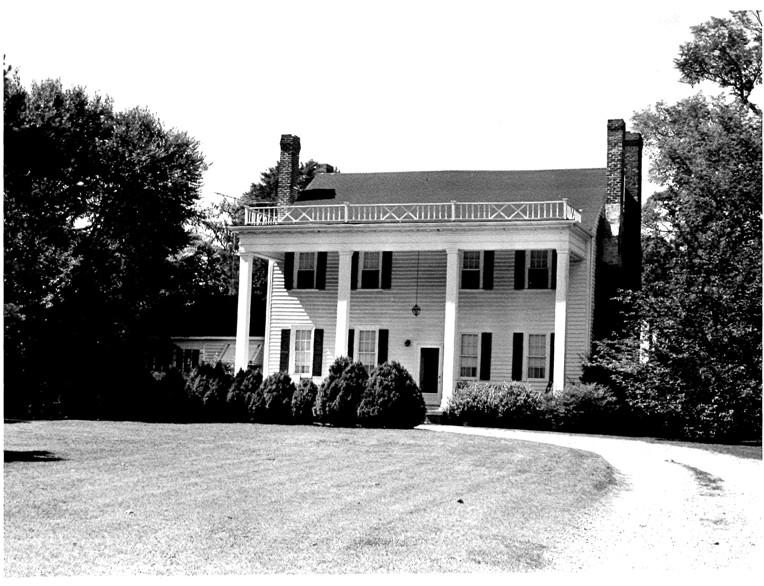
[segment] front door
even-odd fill
[[[440,347],[420,347],[420,354],[419,377],[419,384],[425,403],[429,406],[440,406],[440,384],[441,380]]]

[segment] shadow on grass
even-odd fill
[[[4,450],[4,460],[6,463],[11,462],[47,462],[60,461],[63,459],[50,452],[38,450],[26,451]]]

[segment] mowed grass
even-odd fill
[[[574,525],[615,485],[614,472],[604,460],[590,453],[547,445],[454,434],[435,434],[420,430],[376,430],[236,424],[184,425],[75,421],[38,421],[4,425],[5,577],[145,574],[164,575],[298,573],[455,572],[528,571],[545,567],[566,528]]]

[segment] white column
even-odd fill
[[[346,356],[348,352],[348,340],[349,318],[351,287],[351,273],[352,251],[339,251],[339,258],[336,329],[335,340],[335,359],[341,356]]]
[[[253,263],[254,254],[250,253],[240,253],[239,274],[239,285],[237,319],[237,328],[235,358],[235,372],[247,369],[249,358],[249,340]]]
[[[555,302],[555,320],[554,363],[554,372],[553,391],[562,390],[565,384],[566,327],[569,271],[569,250],[557,250],[557,259],[556,287]]]
[[[446,287],[445,317],[444,324],[444,342],[442,392],[441,409],[445,409],[453,392],[458,375],[458,330],[457,326],[458,314],[459,288],[459,250],[450,248],[447,252]]]

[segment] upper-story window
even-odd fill
[[[311,289],[315,288],[316,260],[316,253],[312,252],[300,252],[298,255],[296,271],[296,287],[300,289]]]
[[[481,251],[464,251],[462,258],[461,285],[461,289],[480,289],[481,285]]]
[[[515,256],[515,289],[556,289],[556,250],[517,250]]]
[[[381,260],[382,252],[363,252],[360,256],[360,263],[361,267],[360,274],[360,289],[376,289],[380,288],[381,276],[381,270],[382,262]]]
[[[355,290],[360,289],[372,290],[387,289],[391,289],[392,275],[392,269],[393,253],[389,251],[382,252],[378,251],[369,251],[365,252],[354,252],[352,256],[351,273],[351,288]]]

